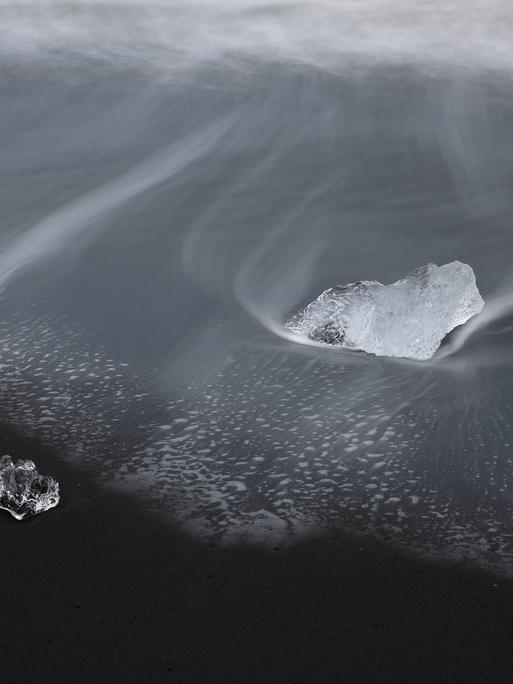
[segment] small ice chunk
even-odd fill
[[[381,356],[402,357],[423,360],[431,358],[440,345],[446,334],[481,311],[485,304],[477,287],[474,272],[469,265],[455,261],[439,267],[431,263],[417,269],[407,277],[389,285],[385,285],[377,281],[362,281],[328,289],[315,300],[287,321],[286,327],[294,333],[305,338],[322,343],[363,351]]]
[[[41,475],[37,472],[35,464],[30,460],[18,459],[15,465],[10,456],[6,455],[0,458],[0,508],[8,511],[18,520],[43,512],[57,505],[59,501],[59,483],[51,477]]]

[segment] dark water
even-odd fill
[[[145,499],[148,508],[201,538],[279,543],[340,529],[377,536],[416,553],[470,560],[509,572],[513,569],[512,281],[513,83],[502,62],[469,67],[464,59],[364,59],[355,53],[317,61],[245,50],[221,60],[217,49],[170,70],[173,33],[159,61],[140,45],[144,60],[108,42],[85,55],[70,9],[59,31],[81,54],[55,43],[55,22],[39,23],[37,36],[12,6],[8,20],[25,27],[23,50],[14,38],[3,53],[0,86],[0,188],[2,215],[0,262],[1,417],[67,454],[67,458],[113,488],[125,488]],[[471,264],[488,307],[480,318],[454,337],[446,356],[427,364],[300,346],[286,337],[281,323],[292,310],[333,284],[371,278],[391,283],[425,262],[445,263],[455,259]],[[124,15],[118,34],[130,37],[130,16]],[[239,25],[261,26],[251,15]],[[39,46],[46,29],[52,45]],[[111,7],[107,19],[119,19],[118,9]],[[216,40],[236,40],[229,30]]]

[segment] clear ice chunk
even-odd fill
[[[385,285],[377,281],[362,281],[328,289],[315,300],[287,321],[285,326],[292,332],[304,338],[318,342],[366,352],[376,355],[426,360],[431,358],[440,345],[446,334],[481,311],[485,304],[477,287],[474,272],[469,265],[456,261],[439,267],[430,263],[417,269],[407,277],[389,285]]]
[[[6,510],[18,520],[43,512],[57,505],[59,501],[59,483],[50,476],[44,476],[39,474],[34,463],[30,460],[18,459],[15,465],[9,455],[0,458],[0,508]]]

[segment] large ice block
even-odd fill
[[[440,345],[446,334],[481,311],[485,304],[477,287],[474,272],[469,265],[455,261],[439,267],[430,263],[417,269],[407,277],[389,285],[385,285],[377,281],[363,281],[327,289],[315,300],[287,321],[286,327],[294,333],[304,338],[322,343],[363,351],[381,356],[402,357],[424,360],[431,358]]]

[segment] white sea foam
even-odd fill
[[[409,0],[284,0],[275,3],[264,0],[176,0],[145,2],[129,2],[125,0],[70,0],[65,4],[56,0],[12,0],[0,3],[0,48],[3,52],[27,57],[45,53],[54,57],[61,51],[89,57],[143,63],[175,68],[208,62],[244,57],[333,66],[333,60],[351,55],[365,61],[427,60],[439,64],[447,60],[463,66],[507,67],[513,63],[513,46],[511,39],[513,8],[507,0],[489,0],[485,6],[477,0],[438,0],[428,3],[413,3]]]

